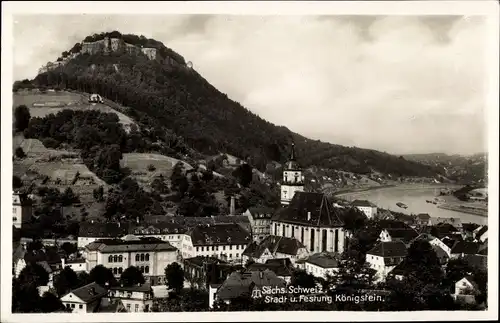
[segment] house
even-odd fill
[[[377,222],[379,228],[382,229],[411,229],[411,227],[403,221],[390,219],[384,219]]]
[[[102,298],[106,296],[108,292],[108,290],[98,284],[94,282],[78,288],[71,291],[67,294],[61,297],[60,299],[64,306],[73,313],[92,313],[97,311],[101,302]]]
[[[21,245],[17,250],[15,255],[16,259],[14,264],[14,268],[15,277],[18,277],[21,271],[29,264],[38,264],[44,267],[49,274],[49,285],[51,280],[62,268],[62,261],[57,251],[57,248],[48,247],[40,250],[36,250],[28,251]]]
[[[249,220],[251,225],[251,229],[252,237],[254,241],[261,241],[270,234],[271,220],[274,210],[270,208],[260,207],[253,207],[248,209],[242,214],[247,216]]]
[[[453,292],[451,296],[458,302],[462,303],[471,304],[475,304],[476,302],[475,297],[481,293],[477,284],[471,276],[466,276],[461,279],[455,283],[455,287]]]
[[[225,224],[217,224],[213,225],[209,224],[203,225],[198,225],[191,230],[189,234],[193,249],[194,256],[210,256],[234,263],[242,263],[242,253],[250,242],[251,244],[251,234],[238,224],[230,223]]]
[[[426,226],[431,225],[431,218],[429,214],[427,213],[420,213],[416,215],[416,220],[418,225]]]
[[[32,207],[33,203],[31,199],[27,194],[23,194],[17,191],[13,192],[13,208],[12,219],[14,227],[20,229],[24,223],[26,223],[30,221],[32,217],[33,213]]]
[[[488,239],[488,226],[486,225],[476,228],[473,232],[473,238],[477,241],[483,243]]]
[[[120,223],[108,222],[104,223],[90,222],[84,222],[80,224],[79,233],[77,241],[77,248],[82,249],[87,245],[99,239],[108,238],[112,238],[121,237],[129,233],[129,223]]]
[[[488,270],[488,265],[487,267],[488,259],[487,255],[483,254],[477,254],[473,255],[469,254],[465,254],[463,257],[463,261],[464,260],[473,268],[477,270],[486,271]]]
[[[412,241],[417,237],[418,237],[418,233],[413,229],[409,228],[410,229],[395,229],[389,228],[387,229],[383,229],[381,232],[379,237],[380,241],[384,242],[395,241],[400,241],[404,243],[408,246],[409,246]]]
[[[220,285],[210,284],[209,295],[209,306],[211,309],[216,301],[221,301],[230,304],[232,300],[241,297],[255,297],[262,296],[262,292],[258,293],[264,288],[275,289],[281,289],[285,290],[286,286],[286,282],[278,277],[273,271],[267,269],[263,271],[256,271],[250,272],[236,271],[230,274],[224,282]]]
[[[361,211],[366,215],[368,219],[370,219],[374,218],[377,214],[378,209],[376,205],[366,200],[355,200],[350,204],[354,207],[355,207]]]
[[[445,237],[456,239],[459,235],[461,240],[462,238],[462,234],[460,230],[456,227],[451,224],[447,223],[441,223],[430,227],[429,232],[434,236],[440,239],[442,239],[447,238]]]
[[[205,256],[198,256],[192,258],[184,259],[184,272],[186,281],[200,289],[206,288],[208,291],[208,282],[217,280],[220,282],[224,281],[231,272],[241,267],[236,267],[218,258]]]
[[[338,255],[331,253],[318,253],[310,256],[305,262],[305,271],[310,274],[316,277],[325,279],[329,276],[334,275],[338,270],[339,262]]]
[[[261,271],[270,270],[274,272],[279,278],[284,280],[288,285],[291,281],[293,269],[293,264],[289,258],[277,258],[275,259],[269,259],[264,263],[254,263],[248,266],[246,270],[250,272],[257,271]]]
[[[451,218],[435,217],[431,217],[430,222],[431,225],[435,226],[441,224],[449,224],[456,228],[461,229],[462,227],[462,223],[460,219],[461,218],[455,218],[449,217]]]
[[[480,188],[472,190],[466,195],[470,198],[469,199],[477,201],[487,201],[488,199],[488,192],[486,188]]]
[[[253,242],[243,251],[243,264],[250,260],[260,263],[265,263],[268,259],[279,258],[289,258],[293,264],[296,260],[305,258],[309,254],[306,248],[301,242],[296,239],[279,236],[270,235],[261,242]]]
[[[406,259],[402,259],[404,260],[401,262],[391,270],[388,274],[388,276],[393,277],[398,280],[402,280],[410,273],[412,269]]]
[[[346,233],[343,227],[344,223],[341,221],[342,215],[347,210],[340,208],[334,208],[327,199],[325,195],[321,193],[303,192],[297,192],[289,204],[278,211],[271,220],[271,235],[297,239],[305,246],[310,253],[325,252],[336,252],[340,253],[344,251]]]
[[[479,252],[480,244],[476,243],[477,242],[463,241],[456,241],[452,248],[451,249],[450,254],[450,258],[455,259],[461,258],[465,256],[466,255],[474,255],[478,253]]]
[[[150,312],[152,308],[153,304],[153,292],[150,284],[146,283],[146,284],[130,286],[114,286],[110,287],[108,292],[107,297],[110,303],[119,300],[124,306],[127,312]]]
[[[62,268],[69,267],[75,272],[78,273],[83,272],[87,272],[87,264],[86,259],[82,258],[70,259],[66,259],[62,258]]]
[[[377,281],[383,281],[387,277],[388,273],[392,270],[403,261],[407,254],[407,248],[404,242],[398,241],[391,241],[387,242],[380,242],[376,245],[371,250],[367,252],[366,256],[366,260],[369,264],[371,268],[377,271]]]
[[[155,238],[140,238],[129,234],[125,239],[107,239],[97,240],[89,244],[85,247],[84,254],[87,264],[87,270],[91,270],[99,264],[111,269],[116,277],[120,276],[122,272],[130,266],[134,266],[139,268],[151,285],[156,285],[163,284],[165,279],[164,274],[164,269],[170,264],[178,261],[178,249],[174,247],[169,243]]]

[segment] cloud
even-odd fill
[[[271,122],[285,126],[304,135],[338,144],[353,145],[397,153],[441,151],[451,153],[470,153],[485,150],[484,100],[486,67],[484,60],[485,22],[481,17],[435,16],[240,16],[78,16],[74,15],[51,19],[18,17],[15,29],[15,77],[32,77],[37,68],[89,34],[102,31],[118,30],[124,33],[135,33],[158,39],[193,63],[195,69],[220,90],[249,109]],[[33,26],[38,26],[37,35],[32,35]]]

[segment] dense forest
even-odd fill
[[[273,161],[283,162],[287,159],[291,142],[295,142],[298,155],[303,166],[307,167],[313,165],[360,173],[369,173],[373,170],[398,176],[422,176],[431,177],[442,172],[442,168],[424,165],[403,158],[372,150],[347,147],[308,139],[292,132],[287,128],[270,123],[251,112],[219,91],[194,70],[184,65],[175,66],[148,59],[141,54],[135,55],[114,53],[110,55],[94,55],[82,54],[71,60],[67,64],[49,72],[38,75],[32,83],[38,87],[58,87],[99,94],[108,99],[129,107],[124,113],[146,124],[161,138],[165,132],[183,139],[183,154],[189,148],[203,154],[227,153],[243,158],[262,171],[268,162]],[[154,42],[143,37],[122,35],[127,41],[149,44]],[[88,39],[100,39],[104,34],[92,36]]]

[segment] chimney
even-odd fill
[[[259,271],[259,278],[262,279],[263,279],[264,275],[263,276],[263,271]]]
[[[89,290],[89,294],[91,295],[95,295],[95,288],[93,287]]]
[[[307,220],[310,221],[311,217],[311,212],[308,212],[307,215]]]
[[[230,215],[235,215],[235,200],[234,196],[231,196],[230,207]]]
[[[139,217],[138,218],[137,216],[136,221],[139,225],[140,220],[139,222]]]
[[[63,270],[65,267],[66,260],[65,257],[61,257],[61,263]]]
[[[121,228],[121,222],[118,222],[118,227]]]

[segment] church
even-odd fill
[[[342,216],[342,209],[331,206],[324,193],[305,192],[304,187],[304,178],[302,169],[296,159],[295,148],[293,144],[289,161],[284,165],[283,172],[283,180],[281,186],[281,202],[282,206],[271,219],[271,235],[294,238],[301,242],[310,254],[321,252],[330,252],[343,253],[345,244],[345,231],[343,227]]]

